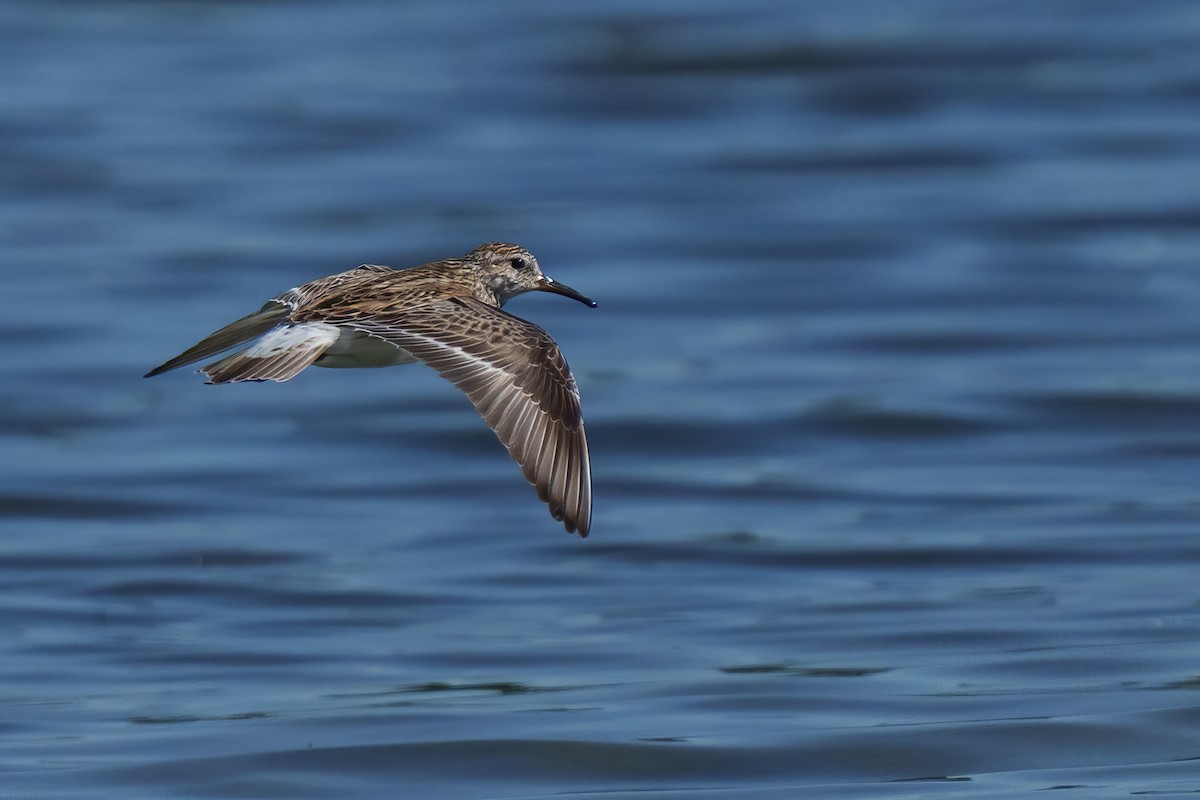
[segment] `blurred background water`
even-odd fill
[[[5,352],[0,372],[0,796],[419,798],[1001,798],[1054,788],[1087,798],[1200,792],[1200,428],[1200,7],[1193,2],[891,0],[554,2],[13,2],[0,4],[0,234]],[[309,371],[290,383],[208,387],[186,371],[143,382],[146,370],[287,287],[364,262],[409,266],[499,239],[529,246],[550,274],[599,300],[596,312],[548,294],[518,298],[508,309],[547,328],[565,349],[582,388],[594,461],[596,519],[586,542],[562,533],[463,397],[429,370]]]

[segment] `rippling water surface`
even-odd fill
[[[1200,793],[1200,195],[1200,11],[1193,2],[845,2],[389,3],[29,3],[0,6],[0,269],[4,269],[0,428],[0,794],[13,797],[418,798],[1010,798],[1052,788],[1083,798]],[[529,246],[551,274],[599,300],[596,312],[547,294],[516,299],[508,309],[549,329],[565,349],[582,387],[594,461],[596,519],[587,541],[568,536],[553,522],[464,398],[429,370],[309,371],[290,383],[209,387],[185,371],[143,382],[142,372],[287,287],[364,262],[412,265],[501,238]]]

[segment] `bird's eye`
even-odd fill
[[[512,267],[518,270],[522,270],[526,268],[527,264],[525,259],[520,257],[515,257],[511,259],[510,263]]]

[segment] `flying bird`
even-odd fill
[[[595,308],[595,301],[544,274],[530,251],[510,243],[489,243],[478,247],[463,256],[404,269],[367,264],[293,288],[267,301],[261,309],[231,323],[146,374],[150,377],[205,359],[252,341],[250,345],[201,368],[209,384],[249,381],[288,381],[310,365],[337,368],[367,368],[424,362],[461,389],[510,453],[551,513],[569,531],[586,538],[590,528],[592,504],[590,461],[576,382],[556,342],[541,328],[501,309],[508,300],[532,289],[560,294]]]

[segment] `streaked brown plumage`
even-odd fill
[[[201,368],[210,383],[271,380],[286,381],[310,365],[333,367],[373,367],[423,361],[464,391],[558,520],[570,531],[587,536],[592,513],[590,462],[576,383],[558,346],[544,330],[500,309],[513,296],[532,290],[557,292],[595,308],[595,302],[544,275],[533,255],[516,244],[484,244],[464,256],[401,270],[375,265],[365,265],[294,288],[268,301],[261,309],[222,328],[188,350],[147,373],[146,378],[198,361],[257,338],[253,345]]]

